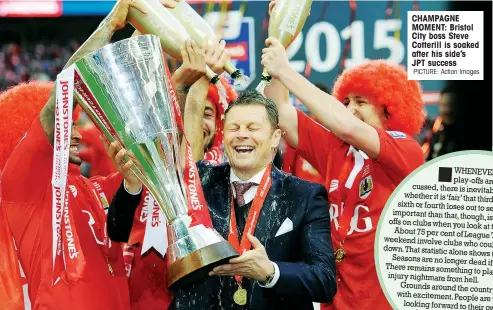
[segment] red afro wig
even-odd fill
[[[2,170],[8,158],[13,150],[30,127],[35,118],[40,112],[49,99],[54,83],[52,82],[38,82],[22,83],[7,90],[0,94],[0,170]],[[76,108],[73,114],[75,120],[78,118],[80,108]]]
[[[216,108],[216,127],[214,139],[212,147],[211,146],[212,153],[205,153],[205,160],[218,160],[216,152],[217,152],[217,149],[220,149],[223,142],[224,120],[224,113],[227,107],[220,103],[218,90],[216,85],[210,84],[207,97],[211,102],[215,104]],[[233,100],[237,99],[238,95],[236,91],[233,86],[229,83],[227,79],[221,77],[220,81],[224,87],[226,91],[226,101],[228,104]]]
[[[347,95],[351,93],[371,98],[375,105],[386,108],[390,116],[385,122],[387,130],[399,131],[414,135],[419,132],[424,122],[426,115],[423,104],[423,96],[421,85],[416,81],[408,80],[406,69],[402,66],[390,63],[383,60],[372,60],[363,64],[344,71],[337,79],[334,84],[332,95],[342,102]]]

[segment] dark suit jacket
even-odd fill
[[[107,229],[109,238],[113,241],[118,242],[127,242],[129,238],[133,224],[134,215],[142,198],[142,191],[137,195],[130,194],[125,190],[123,180],[120,186],[110,203],[107,216]]]
[[[243,278],[243,286],[248,292],[248,301],[246,307],[240,307],[235,304],[232,297],[237,287],[233,277],[209,277],[202,282],[184,290],[177,291],[171,309],[292,309],[313,309],[313,302],[330,302],[336,293],[335,266],[331,241],[329,211],[326,188],[315,183],[310,183],[284,173],[272,167],[272,185],[262,208],[254,234],[265,247],[270,260],[276,262],[280,271],[280,277],[273,288],[262,288],[253,280]],[[226,164],[218,166],[213,166],[199,161],[198,166],[205,197],[210,210],[214,227],[227,241],[231,204],[230,183],[230,166]],[[277,237],[276,233],[287,217],[293,222],[293,230]]]

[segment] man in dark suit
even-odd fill
[[[281,133],[278,127],[279,119],[275,103],[256,92],[247,91],[231,103],[225,113],[224,144],[229,163],[215,166],[199,161],[198,167],[205,196],[215,229],[243,254],[226,264],[215,268],[205,280],[190,287],[176,292],[171,309],[313,309],[313,302],[330,302],[336,291],[334,258],[330,237],[330,223],[326,190],[322,185],[307,182],[282,172],[271,164],[279,143]],[[196,130],[201,130],[198,122]]]

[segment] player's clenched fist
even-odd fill
[[[285,48],[277,39],[271,37],[266,40],[266,45],[267,47],[262,50],[262,56],[261,63],[264,68],[268,71],[269,75],[277,79],[282,71],[289,68],[289,63]]]

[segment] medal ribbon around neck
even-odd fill
[[[350,147],[344,161],[338,180],[339,188],[336,200],[341,212],[338,218],[339,228],[333,231],[335,238],[339,243],[340,248],[337,249],[334,254],[337,262],[341,262],[344,258],[346,254],[343,248],[343,244],[348,234],[351,220],[354,215],[355,206],[354,205],[358,195],[357,191],[361,176],[368,158],[364,156],[352,146]]]
[[[228,240],[240,255],[251,248],[251,243],[248,239],[247,235],[249,232],[252,236],[257,224],[261,209],[268,193],[272,183],[271,172],[272,168],[270,164],[265,171],[258,188],[256,194],[249,212],[240,243],[238,237],[238,232],[233,199],[231,199],[231,205],[230,228],[228,238]],[[242,280],[242,276],[235,275],[235,280],[240,284]]]

